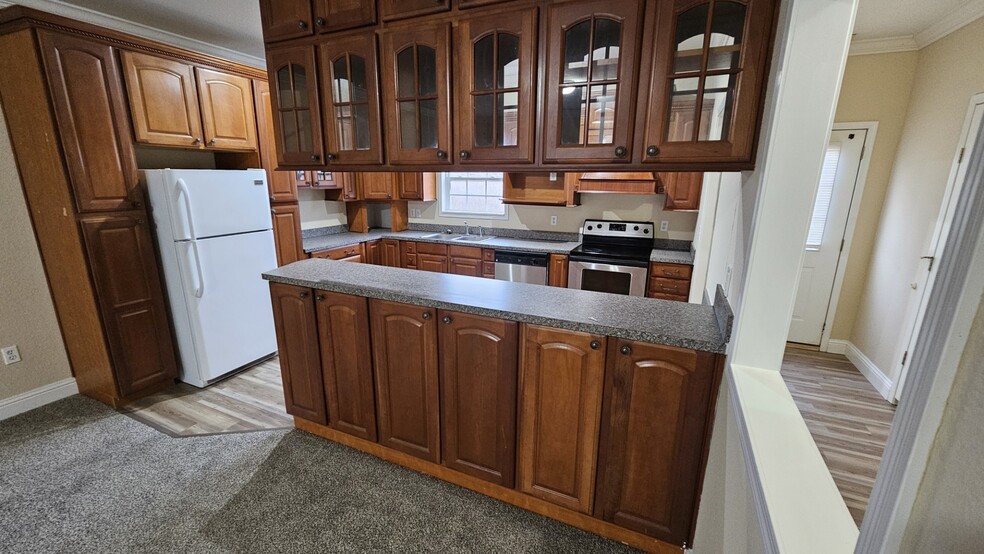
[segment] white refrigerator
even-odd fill
[[[277,267],[270,206],[264,170],[164,170],[143,170],[141,176],[148,190],[181,363],[180,380],[198,387],[204,387],[230,373],[271,355],[277,348],[269,288],[260,273]]]

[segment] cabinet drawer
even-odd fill
[[[448,256],[448,245],[442,244],[421,242],[416,244],[416,252],[422,254],[429,254],[441,256]]]
[[[417,251],[417,244],[416,242],[406,241],[405,243],[404,241],[406,252],[411,253],[416,253]]]
[[[653,263],[651,266],[650,279],[658,278],[679,279],[690,280],[692,272],[692,266],[681,264]]]
[[[474,259],[478,260],[482,259],[482,248],[455,245],[448,245],[448,255],[453,258],[461,258]]]
[[[483,277],[490,278],[494,279],[495,275],[495,266],[494,262],[485,261],[483,264]]]
[[[676,295],[689,295],[690,282],[681,280],[671,279],[666,279],[657,277],[651,279],[649,288],[654,293],[658,293]]]
[[[409,268],[416,268],[417,264],[417,258],[416,254],[408,254],[407,257],[406,262],[406,266]]]
[[[651,291],[647,294],[647,297],[651,298],[667,300],[673,301],[688,302],[689,300],[689,296],[683,295],[668,294]]]
[[[482,254],[483,252],[483,260],[486,262],[495,262],[495,250],[491,249],[483,249]]]
[[[360,245],[351,245],[312,253],[311,256],[315,258],[325,258],[335,260],[340,260],[356,256],[361,256],[361,249]]]

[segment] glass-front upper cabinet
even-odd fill
[[[772,34],[760,31],[772,28],[775,0],[677,0],[660,3],[649,105],[646,124],[646,142],[643,160],[649,162],[750,161],[754,149],[762,103],[762,87],[767,69],[765,65]]]
[[[280,164],[299,166],[319,166],[323,164],[323,146],[314,46],[301,46],[268,50],[267,63],[269,77],[272,89],[274,121],[278,160]]]
[[[384,33],[381,38],[381,55],[383,59],[382,88],[383,87],[386,146],[389,162],[396,164],[439,164],[450,163],[449,149],[451,144],[450,121],[450,94],[448,74],[449,28],[445,23],[438,26],[404,29]]]
[[[377,63],[375,34],[365,33],[323,42],[319,48],[323,107],[325,119],[325,136],[327,144],[326,163],[331,164],[382,164],[382,151],[377,76]]]
[[[633,130],[636,106],[636,73],[643,5],[639,0],[590,0],[552,5],[547,8],[547,45],[544,123],[544,161],[603,163],[631,161]]]
[[[520,11],[462,20],[457,30],[456,70],[457,84],[455,132],[458,158],[461,163],[498,161],[532,163],[534,134],[536,51],[535,47],[536,9]]]

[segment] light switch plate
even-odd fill
[[[8,365],[20,362],[21,358],[18,349],[16,345],[12,346],[5,347],[1,349],[3,360],[5,365]]]

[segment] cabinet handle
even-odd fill
[[[447,324],[451,324],[453,320],[452,319],[450,316],[444,316],[442,319],[443,323]]]
[[[469,159],[470,155],[469,151],[463,150],[459,151],[459,156],[461,160],[465,160]]]
[[[324,300],[325,297],[324,296],[319,294],[320,295],[316,295],[316,300],[320,302]]]
[[[311,157],[311,161],[318,161],[320,158],[320,156],[316,154],[313,154]]]
[[[306,29],[308,26],[307,22],[303,20],[299,20],[298,23],[298,28],[301,29]]]
[[[315,24],[320,27],[326,25],[326,21],[323,17],[319,17],[315,19]]]
[[[144,220],[141,218],[137,218],[136,220],[136,224],[138,225],[142,225],[144,224]]]
[[[270,195],[269,199],[271,200],[269,201],[275,201],[275,195]]]
[[[633,352],[632,351],[631,347],[627,345],[620,347],[620,352],[624,355],[629,355]]]
[[[300,293],[299,294],[300,298],[305,299],[309,297],[309,293],[307,292],[302,292]]]
[[[602,344],[598,341],[591,341],[590,345],[591,349],[595,350],[599,350],[601,345]]]
[[[199,137],[196,137],[193,142],[193,144],[200,144],[202,141],[203,140]]]
[[[132,205],[134,208],[140,208],[142,207],[142,203],[139,201],[134,201],[133,200]]]
[[[272,208],[271,207],[271,211],[270,209],[271,214],[275,215],[277,214],[276,209]]]
[[[439,160],[445,160],[447,157],[447,152],[442,150],[438,150],[436,155]]]
[[[676,293],[676,289],[675,288],[665,287],[661,287],[661,290],[664,292]]]
[[[387,194],[387,199],[392,199],[392,194]]]
[[[422,316],[423,319],[426,320],[430,320],[432,316],[430,312],[424,312]]]
[[[656,145],[651,145],[647,147],[646,151],[646,155],[650,157],[654,157],[658,155],[659,153],[659,149]]]
[[[622,146],[619,146],[615,148],[615,156],[619,158],[623,158],[627,155],[628,151],[626,147]]]
[[[333,161],[338,157],[336,155],[332,153],[328,153],[326,157],[327,157],[328,162]]]
[[[217,139],[213,138],[209,140],[208,144],[210,145],[214,145],[216,144],[216,140]]]

